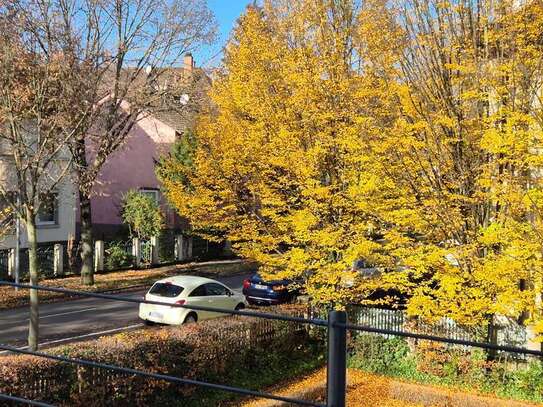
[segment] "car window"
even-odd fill
[[[171,298],[176,297],[180,295],[184,289],[183,287],[170,283],[155,283],[150,290],[149,293],[150,294],[162,297],[166,297]]]
[[[193,297],[206,296],[207,294],[205,285],[201,285],[196,288],[190,293],[189,297]]]
[[[208,283],[210,284],[206,284],[206,287],[208,295],[218,296],[219,295],[228,295],[229,291],[227,288],[219,284],[213,283]]]

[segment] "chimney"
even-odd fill
[[[184,69],[190,72],[193,70],[194,66],[194,61],[193,57],[191,53],[186,53],[184,56]]]

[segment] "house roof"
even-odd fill
[[[142,70],[137,71],[133,68],[128,68],[123,72],[131,83],[136,92],[130,92],[126,98],[129,102],[136,101],[144,94],[147,99],[150,93],[156,94],[156,98],[151,98],[151,103],[144,109],[155,118],[180,133],[193,126],[196,114],[206,100],[211,81],[209,77],[202,69],[196,68],[188,69],[177,67],[168,67],[166,68],[156,68],[149,72]],[[128,75],[136,75],[132,80]]]
[[[157,105],[150,108],[150,111],[154,117],[181,133],[193,126],[196,115],[208,98],[208,93],[211,83],[210,79],[203,70],[196,68],[189,72],[181,68],[180,70],[174,68],[168,70],[161,78],[162,85],[167,87],[170,83],[174,88],[172,92],[168,92],[169,96],[174,95],[168,100],[161,100]]]

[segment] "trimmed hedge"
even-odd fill
[[[249,318],[226,317],[190,325],[134,331],[83,343],[52,349],[49,353],[100,362],[179,377],[232,385],[245,385],[252,382],[251,377],[271,371],[284,372],[295,363],[300,366],[300,361],[314,367],[322,363],[323,347],[310,339],[304,327],[290,323]],[[217,397],[217,392],[193,386],[172,384],[168,382],[96,369],[79,367],[74,365],[27,356],[10,356],[2,359],[0,366],[0,393],[71,406],[98,406],[199,405],[203,399],[209,399],[208,405],[216,405],[210,400]],[[274,381],[256,380],[263,386],[270,385]],[[223,393],[221,398],[232,398]]]

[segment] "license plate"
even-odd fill
[[[263,290],[267,290],[268,287],[264,285],[259,284],[255,284],[254,287],[257,289]]]
[[[156,312],[150,312],[148,316],[152,318],[163,319],[163,314]]]

